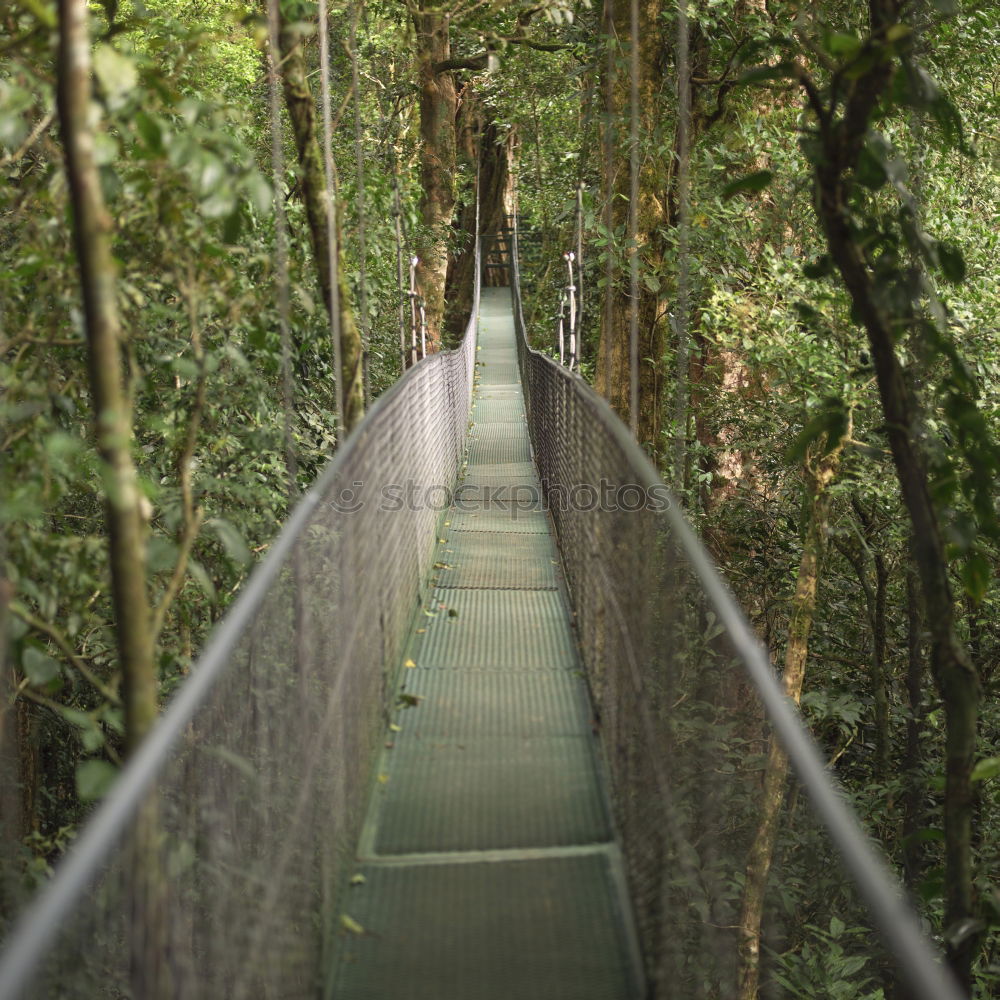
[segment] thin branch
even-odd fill
[[[67,637],[54,625],[35,616],[18,602],[12,602],[9,606],[9,611],[35,631],[47,637],[56,645],[75,669],[110,702],[117,706],[121,704],[120,696],[100,680],[96,675],[75,652]]]
[[[805,91],[809,105],[819,121],[823,132],[827,130],[829,126],[831,112],[828,112],[824,104],[820,93],[812,77],[798,63],[792,62],[793,67],[796,71],[796,79]]]
[[[63,712],[63,706],[46,696],[42,695],[28,687],[26,681],[19,686],[16,694],[50,710],[54,714],[64,721],[68,721]],[[105,740],[103,750],[112,762],[119,767],[122,763],[121,756],[110,743]]]
[[[204,511],[198,507],[190,521],[185,522],[180,541],[178,555],[170,580],[152,615],[151,631],[154,643],[157,641],[163,628],[168,611],[184,583],[191,551],[199,533],[204,517]]]
[[[575,48],[578,43],[552,43],[540,42],[516,35],[515,37],[503,38],[500,40],[511,45],[522,45],[535,50],[545,52],[554,52],[563,51]]]
[[[472,56],[454,57],[434,64],[432,71],[436,74],[452,71],[465,70],[471,70],[480,71],[486,69],[489,63],[490,55],[495,55],[502,45],[520,45],[542,52],[554,52],[567,51],[576,48],[576,43],[539,42],[522,36],[497,37],[498,48],[487,50]]]
[[[191,551],[200,530],[204,517],[203,509],[195,507],[193,495],[192,466],[206,400],[207,386],[207,374],[198,318],[198,304],[193,268],[189,275],[188,300],[192,347],[198,371],[194,402],[190,414],[183,447],[177,461],[181,489],[183,524],[177,560],[166,589],[153,611],[151,627],[153,641],[156,642],[163,628],[167,612],[183,586]]]
[[[18,150],[0,159],[0,168],[5,168],[15,163],[25,155],[51,125],[54,120],[55,112],[50,111],[37,123]]]
[[[829,761],[827,766],[832,770],[840,759],[854,742],[857,734],[857,730],[854,730],[850,737],[840,749]]]
[[[488,64],[489,52],[484,52],[475,56],[469,57],[456,57],[433,64],[433,71],[435,75],[458,70],[484,70]]]

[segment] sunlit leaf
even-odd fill
[[[862,45],[861,39],[854,35],[841,32],[831,32],[823,38],[823,48],[832,56],[842,59],[849,59],[855,57],[861,49]]]
[[[119,52],[107,43],[99,43],[94,50],[93,59],[94,72],[106,96],[110,107],[114,109],[121,107],[135,90],[138,82],[138,72],[135,62],[129,57]]]
[[[217,594],[215,586],[211,578],[205,568],[197,560],[188,559],[188,571],[201,588],[208,598],[214,603],[217,599]]]
[[[987,780],[1000,774],[1000,757],[991,757],[978,761],[972,771],[970,777],[971,782],[977,782]]]

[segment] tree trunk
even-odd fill
[[[12,858],[26,830],[22,829],[23,815],[21,795],[23,765],[19,735],[19,720],[21,705],[15,694],[14,676],[8,660],[9,643],[7,631],[8,607],[13,597],[13,586],[6,576],[0,540],[0,847],[4,852],[4,857]],[[11,886],[6,883],[12,873],[10,864],[0,863],[0,917],[9,916],[3,905],[3,898],[10,899]]]
[[[925,788],[920,745],[920,734],[924,719],[923,689],[925,672],[921,633],[923,628],[918,579],[912,560],[908,558],[906,572],[907,618],[907,637],[908,653],[906,683],[908,706],[905,759],[903,767],[905,788],[903,803],[903,866],[906,883],[912,890],[920,882],[925,866],[925,852],[915,833],[926,826],[924,804]]]
[[[83,295],[91,393],[98,450],[104,467],[112,585],[125,714],[125,753],[133,755],[157,716],[157,688],[151,613],[146,582],[144,500],[130,451],[132,435],[131,415],[122,384],[120,350],[122,335],[116,301],[116,269],[111,250],[112,218],[105,208],[94,152],[94,136],[89,115],[91,104],[90,53],[87,0],[60,0],[57,99],[73,214],[73,233]],[[166,966],[165,902],[167,890],[158,850],[160,832],[155,798],[150,798],[141,806],[135,819],[130,862],[130,961],[133,993],[154,1000],[171,996],[171,978]]]
[[[334,312],[334,301],[331,277],[329,226],[330,200],[327,196],[324,160],[317,134],[315,106],[308,81],[308,70],[303,52],[301,34],[297,27],[282,20],[279,37],[283,89],[295,140],[300,171],[301,193],[306,212],[318,283],[329,316]],[[337,300],[342,371],[338,373],[342,386],[344,433],[349,433],[360,421],[364,414],[363,344],[354,319],[343,259],[343,242],[340,231],[340,212],[338,208],[335,220],[338,258],[336,270],[338,286]]]
[[[876,576],[873,634],[873,663],[872,682],[875,707],[876,735],[876,778],[883,783],[888,783],[891,763],[890,754],[891,745],[890,718],[890,681],[886,653],[887,632],[886,619],[886,610],[889,576],[884,555],[879,551],[875,551],[873,557]],[[893,807],[890,799],[887,808]]]
[[[432,5],[430,0],[420,0],[419,8],[412,14],[416,37],[420,94],[420,167],[422,187],[421,208],[422,234],[417,247],[417,284],[425,302],[427,329],[428,352],[440,349],[445,312],[445,294],[448,266],[448,233],[455,205],[456,133],[457,93],[452,71],[439,71],[437,66],[450,57],[449,17],[443,9]]]
[[[931,667],[944,704],[946,716],[946,787],[945,791],[946,925],[954,932],[974,918],[971,845],[973,805],[972,771],[976,747],[979,700],[979,680],[967,652],[956,632],[954,605],[939,521],[929,491],[926,462],[915,424],[916,411],[894,345],[890,325],[876,304],[872,280],[838,210],[825,199],[824,213],[833,259],[843,274],[857,308],[862,312],[874,362],[890,444],[903,497],[916,535],[916,553],[931,639]],[[955,946],[949,946],[949,959],[962,984],[969,989],[976,935],[968,934]]]
[[[883,58],[854,83],[845,105],[844,118],[832,123],[827,119],[820,132],[824,155],[815,168],[815,205],[833,261],[842,278],[866,332],[877,381],[888,438],[904,503],[910,516],[931,644],[931,668],[943,701],[946,718],[945,854],[946,884],[945,919],[949,962],[965,989],[971,987],[971,966],[979,937],[970,930],[975,926],[971,839],[974,802],[971,774],[975,758],[980,691],[979,677],[956,630],[955,609],[939,518],[930,494],[926,457],[917,421],[918,409],[895,348],[897,326],[881,305],[865,250],[856,242],[848,209],[851,178],[879,98],[891,82],[892,62]],[[897,0],[870,0],[872,28],[883,33],[900,20]]]
[[[512,130],[504,137],[500,136],[495,123],[478,121],[479,127],[465,130],[473,147],[467,151],[471,168],[475,171],[478,164],[480,206],[478,235],[491,236],[504,226],[509,204],[511,164],[517,134]],[[474,190],[468,202],[463,206],[460,221],[460,231],[468,240],[461,252],[450,262],[447,287],[447,337],[452,342],[457,342],[465,328],[471,306],[476,232],[476,203]],[[462,102],[467,104],[471,98],[467,93]],[[483,274],[484,284],[489,276]]]
[[[776,844],[780,817],[789,769],[788,757],[779,741],[772,736],[763,782],[759,826],[748,857],[739,924],[741,967],[738,1000],[756,1000],[759,980],[761,928],[768,879]],[[816,597],[829,520],[830,499],[828,489],[837,472],[841,445],[839,441],[832,453],[817,461],[815,470],[806,465],[808,488],[811,498],[810,513],[792,602],[782,680],[785,694],[797,704],[800,700],[808,655],[809,637],[816,609]]]
[[[111,251],[112,219],[105,207],[94,152],[94,136],[88,115],[91,104],[90,47],[87,0],[59,0],[60,37],[57,99],[73,215],[73,234],[83,296],[88,349],[89,373],[97,447],[104,466],[113,599],[124,700],[127,752],[134,752],[157,716],[157,685],[145,564],[146,501],[141,492],[130,450],[132,436],[131,415],[122,384],[120,350],[122,335],[116,301],[116,267]]]
[[[872,656],[870,672],[870,685],[873,700],[875,732],[874,736],[875,756],[873,773],[876,781],[884,786],[889,777],[890,763],[890,728],[888,677],[886,658],[886,605],[889,577],[884,555],[877,547],[877,531],[872,518],[855,494],[852,498],[852,506],[857,516],[865,544],[865,549],[841,549],[853,567],[865,596],[867,616],[872,636]],[[875,573],[874,587],[870,579],[865,551],[870,552]]]
[[[665,224],[672,224],[667,200],[669,183],[661,155],[641,156],[637,221],[640,278],[637,307],[639,334],[639,388],[638,439],[655,455],[662,453],[661,429],[664,400],[663,359],[668,323],[666,303],[660,287],[665,246],[657,231]],[[606,286],[594,386],[627,423],[630,415],[630,296],[627,284],[620,280]],[[639,149],[650,150],[661,146],[660,96],[664,81],[661,61],[664,50],[662,0],[639,0]],[[603,137],[616,151],[611,177],[605,177],[602,196],[611,206],[611,224],[616,231],[626,231],[629,211],[629,144],[624,138],[627,133],[630,83],[628,73],[616,72],[610,80],[607,68],[602,83],[606,103],[603,130],[613,129],[618,135]],[[629,0],[615,0],[612,10],[605,10],[606,23],[610,19],[617,43],[627,50],[631,43]]]

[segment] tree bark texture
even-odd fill
[[[308,80],[308,70],[299,29],[283,20],[279,35],[280,59],[283,90],[295,140],[299,166],[301,194],[307,217],[310,238],[320,289],[328,314],[332,315],[334,307],[332,290],[329,242],[329,212],[334,193],[327,196],[324,163],[316,126],[315,104]],[[334,224],[337,228],[337,269],[341,365],[344,433],[349,433],[364,416],[363,344],[354,318],[343,259],[343,242],[340,231],[340,213],[337,209]]]
[[[24,765],[18,733],[18,720],[22,704],[13,696],[16,687],[11,667],[7,660],[9,646],[7,630],[8,608],[14,590],[5,575],[3,545],[0,541],[0,849],[5,857],[14,857],[26,831],[22,829],[23,815],[21,794]],[[1,864],[0,869],[0,920],[6,925],[13,917],[20,902],[19,880],[11,865]]]
[[[440,349],[445,313],[445,292],[448,268],[448,236],[456,201],[455,173],[456,167],[456,120],[458,101],[453,72],[438,67],[450,58],[449,18],[443,9],[432,5],[429,0],[422,0],[413,17],[416,36],[420,98],[420,171],[422,187],[421,212],[422,231],[417,242],[417,285],[425,302],[428,348],[429,353]]]
[[[12,666],[8,661],[9,644],[7,631],[8,607],[13,596],[13,586],[6,577],[3,564],[2,543],[0,543],[0,848],[8,852],[6,856],[13,857],[17,845],[27,830],[22,828],[23,816],[21,794],[24,766],[19,735],[19,718],[22,708],[21,701],[15,697],[16,686]],[[11,899],[10,888],[6,883],[9,866],[0,865],[0,888],[3,892],[3,898]],[[3,904],[0,900],[0,916],[4,916]]]
[[[749,853],[739,922],[740,974],[737,1000],[757,1000],[759,982],[761,930],[768,879],[774,855],[789,769],[788,757],[778,740],[772,737],[763,781],[759,826]],[[828,490],[837,472],[841,447],[839,442],[834,450],[811,467],[807,462],[806,473],[811,500],[809,518],[792,601],[782,679],[785,694],[798,705],[801,697],[809,646],[809,637],[815,614],[817,592],[829,521],[830,499]]]
[[[131,452],[132,433],[130,408],[123,389],[120,352],[122,336],[116,298],[116,267],[112,255],[112,219],[105,206],[94,151],[94,135],[88,115],[91,104],[90,44],[87,0],[59,0],[60,29],[57,100],[73,216],[73,235],[83,297],[88,350],[89,374],[97,447],[103,464],[114,609],[124,700],[127,753],[135,751],[157,716],[157,686],[145,561],[145,504]]]

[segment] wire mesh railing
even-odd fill
[[[395,689],[391,665],[398,663],[408,623],[422,602],[439,514],[432,504],[410,504],[404,499],[455,481],[464,449],[474,369],[480,258],[476,247],[474,308],[461,345],[454,351],[435,354],[414,367],[376,403],[293,513],[270,552],[209,642],[201,659],[49,884],[8,937],[0,964],[0,999],[86,998],[290,1000],[318,996],[339,922],[337,896],[346,883],[367,799],[371,766]]]
[[[862,830],[790,702],[783,694],[771,663],[652,464],[610,407],[580,377],[529,347],[521,305],[516,237],[511,281],[521,372],[533,450],[558,538],[606,761],[650,995],[657,998],[918,998],[924,1000],[958,1000],[960,993],[878,851]],[[760,910],[760,940],[751,940],[743,899],[752,847],[763,836],[771,849],[755,854],[753,863],[771,866]],[[779,740],[791,761],[793,774],[774,791],[785,804],[772,821],[763,807],[762,779],[771,739]],[[754,957],[758,961],[759,993],[746,978]]]

